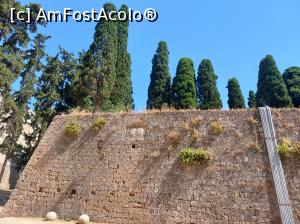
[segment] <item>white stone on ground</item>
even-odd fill
[[[81,224],[85,224],[89,223],[90,219],[89,221],[89,216],[85,214],[84,214],[80,216],[78,222]]]
[[[57,214],[55,212],[51,211],[52,212],[47,213],[46,218],[47,221],[52,221],[57,220]]]

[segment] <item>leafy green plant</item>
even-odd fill
[[[80,127],[78,123],[79,122],[73,121],[71,122],[65,126],[65,135],[67,135],[69,137],[74,138],[79,136],[81,131]]]
[[[208,152],[201,148],[196,148],[184,147],[179,153],[179,158],[182,163],[188,165],[199,164],[200,162],[200,164],[208,160],[209,160],[209,156]]]
[[[215,121],[211,123],[211,130],[214,135],[221,135],[224,131],[224,126],[220,123],[217,121]]]
[[[294,153],[294,149],[289,140],[290,139],[284,138],[280,144],[278,144],[277,149],[278,153],[282,156],[287,157]]]
[[[102,117],[98,117],[94,123],[93,123],[91,127],[96,130],[99,131],[105,126],[106,122],[104,118]]]

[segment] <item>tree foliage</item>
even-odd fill
[[[37,82],[37,86],[34,94],[35,100],[33,112],[30,117],[30,124],[32,128],[32,132],[24,134],[25,136],[26,144],[19,153],[17,160],[17,165],[20,167],[24,166],[28,161],[38,145],[41,139],[55,116],[60,113],[67,111],[74,106],[74,97],[72,94],[72,85],[73,79],[76,74],[76,67],[77,63],[73,55],[60,47],[60,51],[55,57],[47,55],[46,62],[42,67],[42,73]]]
[[[129,21],[127,20],[125,21],[117,21],[117,35],[118,41],[117,52],[116,71],[116,75],[114,87],[113,91],[112,91],[110,99],[111,103],[115,109],[128,111],[133,109],[133,104],[132,91],[133,93],[131,78],[131,58],[128,52],[128,33]],[[126,5],[122,5],[119,11],[124,11],[128,16],[128,8]]]
[[[256,108],[256,95],[254,91],[250,90],[249,92],[248,101],[248,107],[251,108]]]
[[[90,47],[88,55],[89,53],[93,57],[86,57],[93,61],[87,63],[91,63],[95,66],[91,68],[90,76],[92,77],[94,92],[93,96],[94,102],[94,111],[99,111],[101,107],[101,109],[107,109],[111,107],[110,97],[114,87],[115,83],[116,73],[117,51],[118,43],[117,22],[101,19],[97,25],[95,29],[94,40]],[[116,11],[115,6],[111,3],[105,3],[103,8],[108,15],[112,11]]]
[[[201,61],[201,62],[198,69],[197,84],[197,88],[198,104],[199,108],[204,109],[221,109],[223,105],[221,100],[219,91],[218,90],[216,80],[217,82],[217,77],[214,71],[213,65],[212,64],[210,60],[206,59],[205,59]]]
[[[246,108],[245,107],[245,101],[243,96],[242,93],[239,82],[238,81],[236,78],[233,78],[229,79],[227,87],[228,89],[228,105],[230,109]]]
[[[163,41],[158,43],[158,47],[152,61],[152,70],[150,76],[151,81],[149,85],[148,92],[147,109],[160,109],[164,106],[170,106],[170,100],[171,82],[171,78],[169,70],[169,52],[167,47],[167,43]]]
[[[177,109],[186,109],[195,108],[197,107],[196,92],[195,74],[193,62],[191,59],[187,58],[181,58],[178,64],[175,77],[174,77],[172,85],[172,105]]]
[[[21,147],[18,142],[23,131],[23,126],[27,121],[29,115],[28,110],[28,105],[34,93],[35,73],[40,70],[41,60],[44,55],[44,44],[47,38],[40,34],[35,35],[38,25],[45,25],[44,21],[35,21],[36,14],[39,10],[40,6],[36,4],[31,4],[24,6],[17,2],[12,0],[5,0],[1,2],[0,9],[0,84],[0,94],[2,98],[0,113],[0,120],[1,126],[0,133],[1,135],[5,134],[5,137],[0,147],[1,152],[5,154],[7,158],[12,158]],[[23,10],[27,7],[31,9],[33,18],[31,23],[26,23],[19,21],[15,23],[10,23],[10,9],[14,7],[18,10]],[[19,91],[15,91],[12,87],[18,78],[21,78],[21,86]]]
[[[292,102],[283,79],[278,69],[275,61],[271,55],[267,55],[260,63],[259,69],[259,73],[257,87],[257,92],[256,96],[257,102],[257,106],[267,106],[279,108],[282,107],[288,107],[292,106]]]
[[[298,67],[291,67],[287,69],[286,69],[283,75],[283,78],[287,87],[288,91],[289,94],[295,107],[299,107],[300,105],[300,68]]]

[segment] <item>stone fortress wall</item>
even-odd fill
[[[103,223],[137,223],[196,223],[212,224],[241,223],[280,223],[275,193],[257,110],[234,110],[230,111],[185,111],[102,114],[106,121],[105,127],[98,133],[89,127],[99,115],[57,116],[52,123],[19,180],[17,186],[2,212],[1,216],[44,216],[48,212],[53,210],[62,218],[76,218],[83,213],[90,215],[91,219]],[[279,138],[289,137],[294,141],[300,141],[300,109],[273,110],[274,123]],[[286,173],[296,221],[300,224],[300,159],[294,158],[283,162]],[[206,164],[190,166],[184,165],[178,160],[178,153],[183,146],[202,147],[207,149],[211,158]],[[80,121],[81,133],[77,139],[73,140],[64,135],[64,126],[74,120]],[[224,132],[218,136],[212,132],[212,122],[216,122],[224,126]],[[170,148],[170,135],[179,134],[178,146]],[[195,130],[201,135],[195,139]]]

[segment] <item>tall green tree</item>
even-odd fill
[[[251,108],[256,108],[256,95],[254,91],[250,90],[249,92],[248,101],[248,107]]]
[[[56,107],[57,112],[65,112],[77,106],[76,103],[75,94],[74,94],[77,90],[73,88],[75,80],[77,80],[78,76],[78,61],[73,54],[62,48],[59,48],[58,60],[60,60],[61,74],[62,78],[59,87],[59,93],[61,97],[60,101],[59,102]]]
[[[23,167],[29,160],[41,139],[51,122],[54,117],[58,113],[57,109],[62,97],[60,90],[61,84],[64,79],[62,69],[62,63],[59,58],[59,53],[53,57],[48,55],[46,61],[46,65],[43,66],[43,71],[40,77],[37,82],[37,88],[34,96],[36,100],[34,107],[34,112],[31,118],[31,124],[33,131],[25,135],[26,143],[26,147],[22,148],[16,161],[19,168]]]
[[[39,61],[42,56],[43,46],[45,39],[42,35],[38,35],[34,38],[36,32],[39,25],[45,25],[45,21],[36,21],[35,19],[40,6],[36,4],[22,5],[20,3],[13,0],[3,0],[0,5],[0,94],[2,98],[2,101],[0,109],[0,123],[4,123],[0,129],[0,135],[6,134],[2,144],[0,146],[0,151],[6,155],[4,163],[0,173],[0,181],[1,181],[8,158],[9,159],[14,157],[20,148],[18,141],[22,133],[24,123],[26,122],[28,104],[31,97],[35,80],[35,73],[39,68]],[[25,10],[25,8],[30,8],[33,18],[31,23],[27,23],[19,21],[12,23],[10,21],[10,8],[14,8],[17,10]],[[12,86],[18,78],[21,78],[21,87],[20,91],[16,92],[13,90]],[[28,47],[32,43],[32,48]]]
[[[127,111],[132,109],[133,105],[132,91],[133,93],[131,78],[131,58],[128,52],[128,33],[129,21],[128,20],[124,21],[117,21],[117,28],[118,42],[117,51],[116,74],[115,85],[110,97],[111,103],[116,110],[123,110]],[[126,5],[122,5],[119,11],[125,12],[128,16],[128,8]]]
[[[106,109],[111,107],[110,97],[113,90],[115,84],[116,74],[117,51],[118,43],[117,22],[101,19],[97,25],[95,29],[94,40],[90,47],[89,51],[91,55],[92,64],[96,64],[94,68],[92,68],[90,76],[92,76],[93,80],[93,89],[95,89],[93,97],[94,99],[94,111],[99,111],[101,107],[101,109]],[[115,6],[111,3],[105,3],[103,8],[108,15],[112,11],[116,11]]]
[[[152,70],[150,76],[151,81],[149,85],[148,92],[147,109],[160,109],[164,106],[170,106],[171,88],[171,78],[169,70],[169,52],[167,47],[167,43],[163,41],[158,43],[158,47],[152,61]]]
[[[300,68],[298,67],[291,67],[287,69],[286,69],[283,75],[283,78],[287,87],[288,91],[289,94],[295,107],[299,107],[300,105]]]
[[[260,63],[259,70],[256,99],[257,99],[257,106],[265,106],[265,105],[278,108],[283,107],[288,107],[292,106],[292,102],[290,97],[288,94],[287,88],[281,75],[278,69],[275,61],[271,55],[267,55]]]
[[[27,120],[29,117],[29,102],[34,95],[35,91],[36,77],[36,73],[41,70],[42,66],[42,59],[45,55],[45,41],[49,38],[39,33],[34,39],[33,48],[26,51],[26,55],[24,58],[26,63],[24,69],[20,74],[21,80],[21,85],[20,90],[15,93],[15,97],[18,108],[23,115],[24,120]]]
[[[206,59],[205,59],[201,61],[201,62],[198,69],[197,84],[197,93],[199,108],[204,109],[220,109],[223,107],[216,81],[217,81],[217,77],[214,71],[213,65],[212,64],[210,60]]]
[[[84,51],[79,53],[78,65],[77,70],[77,74],[78,75],[74,76],[73,83],[71,87],[74,100],[74,104],[78,107],[89,111],[93,111],[95,108],[95,104],[94,104],[96,93],[96,88],[95,90],[96,83],[95,76],[90,74],[94,74],[95,69],[96,65],[95,59],[90,51]]]
[[[187,58],[181,58],[178,64],[175,77],[174,77],[172,85],[172,105],[177,109],[186,109],[195,108],[197,107],[196,92],[195,74],[193,62],[191,59]]]
[[[245,107],[245,101],[243,96],[242,93],[239,82],[238,81],[236,78],[233,78],[229,79],[227,87],[228,89],[228,105],[230,109],[246,108]]]

